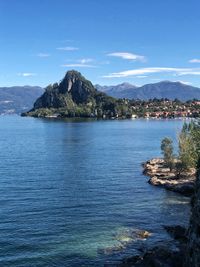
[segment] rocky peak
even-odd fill
[[[73,101],[75,105],[76,104],[86,104],[91,101],[89,100],[94,97],[96,93],[96,89],[93,86],[91,82],[87,80],[78,72],[74,70],[72,70],[67,72],[65,76],[59,84],[50,85],[50,86],[46,88],[45,93],[36,101],[34,105],[34,109],[43,108],[54,108],[65,107],[69,101]]]
[[[64,78],[61,82],[59,86],[59,92],[63,94],[69,93],[70,95],[71,93],[72,98],[75,103],[86,103],[88,100],[88,98],[94,96],[94,95],[96,92],[96,90],[90,81],[85,79],[80,73],[74,70],[72,70],[67,72]]]
[[[71,91],[73,87],[80,88],[82,85],[82,81],[84,78],[80,73],[74,70],[70,70],[72,71],[68,71],[65,76],[61,82],[59,86],[59,89],[60,93],[66,93]]]

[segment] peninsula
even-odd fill
[[[44,117],[53,118],[78,117],[111,119],[142,118],[168,118],[191,117],[200,117],[200,101],[194,99],[183,102],[177,99],[171,100],[165,98],[159,99],[154,98],[146,101],[138,99],[119,99],[109,96],[105,93],[97,90],[90,81],[86,79],[79,72],[72,70],[67,72],[61,83],[55,83],[46,87],[45,91],[35,102],[33,107],[30,111],[22,113],[22,116]]]
[[[22,116],[45,117],[81,117],[112,118],[127,118],[132,116],[132,112],[129,104],[127,100],[123,99],[116,99],[107,95],[106,94],[95,89],[92,83],[88,80],[83,77],[78,71],[72,70],[73,71],[68,71],[63,79],[59,84],[57,83],[48,86],[45,90],[44,94],[35,101],[33,109],[27,112],[22,114]]]

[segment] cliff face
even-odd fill
[[[87,103],[89,97],[93,97],[95,96],[97,92],[90,81],[85,79],[81,74],[75,71],[68,71],[65,77],[60,84],[59,88],[59,92],[63,94],[70,93],[74,102],[78,104],[83,103]]]
[[[200,265],[200,175],[199,175],[196,182],[196,188],[194,196],[192,202],[192,211],[190,223],[189,232],[189,237],[187,246],[186,257],[184,267],[199,267]]]

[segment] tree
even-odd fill
[[[195,156],[196,166],[195,166],[198,170],[200,166],[200,164],[199,166],[200,160],[200,121],[198,120],[194,120],[196,121],[192,121],[191,126],[191,131],[192,139],[194,143],[195,151]]]
[[[173,143],[171,139],[166,137],[162,140],[161,145],[162,154],[164,155],[164,159],[166,166],[170,168],[172,170],[174,167],[177,177],[180,177],[182,173],[183,173],[192,169],[190,168],[192,168],[196,169],[200,174],[200,121],[198,120],[194,120],[189,123],[184,123],[184,124],[180,133],[178,137],[178,141],[179,149],[178,157],[174,161],[173,150]]]
[[[166,137],[162,140],[161,145],[161,150],[164,157],[164,161],[166,165],[166,166],[170,168],[170,171],[173,167],[174,160],[173,149],[173,141],[169,138]]]
[[[179,151],[178,160],[175,165],[175,166],[177,177],[180,177],[183,172],[188,171],[192,168],[199,169],[200,165],[200,125],[199,121],[192,121],[189,123],[184,123],[184,124],[180,133],[178,137],[179,145]]]
[[[192,122],[184,124],[181,132],[179,135],[179,158],[185,170],[189,170],[191,168],[197,168],[197,164],[200,156],[200,124],[193,121]]]

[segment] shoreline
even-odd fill
[[[163,241],[156,246],[152,248],[148,248],[140,254],[130,257],[122,259],[122,260],[118,267],[155,267],[153,266],[162,267],[181,267],[184,265],[187,248],[188,238],[188,224],[187,228],[180,225],[162,225],[166,232],[174,239],[170,242]],[[164,189],[177,193],[190,198],[194,195],[195,188],[196,174],[195,169],[179,177],[172,171],[164,166],[164,160],[161,158],[154,158],[143,163],[142,162],[143,170],[143,174],[150,177],[148,181],[149,184],[154,186],[166,188]]]
[[[164,164],[164,160],[161,158],[154,158],[150,160],[149,160],[142,164],[143,168],[144,168],[143,173],[145,175],[151,177],[148,181],[148,183],[154,186],[162,187],[166,189],[167,190],[175,192],[181,194],[185,196],[190,197],[193,195],[195,187],[196,176],[196,172],[195,169],[193,169],[180,175],[178,175],[175,171],[165,167]]]
[[[141,119],[150,120],[184,120],[184,119],[188,120],[198,118],[194,116],[157,116],[141,116],[135,115],[117,116],[109,116],[105,115],[101,117],[102,116],[61,116],[57,114],[47,115],[29,115],[29,114],[25,112],[26,113],[16,114],[22,117],[29,117],[49,119],[59,119],[76,118],[89,119],[108,120],[124,120],[128,119],[133,120]],[[13,114],[4,114],[7,115],[15,115]],[[4,115],[3,113],[2,115]]]

